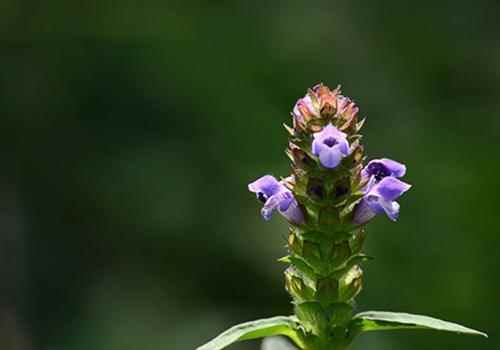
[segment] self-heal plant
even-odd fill
[[[289,255],[279,260],[289,265],[285,271],[285,287],[293,300],[294,316],[280,316],[245,323],[232,327],[197,350],[218,350],[238,341],[276,335],[284,335],[291,339],[296,347],[305,350],[340,350],[348,347],[356,336],[363,332],[393,329],[430,329],[485,336],[482,332],[426,316],[382,311],[367,311],[354,314],[354,299],[361,292],[363,273],[360,265],[369,258],[362,253],[366,224],[380,213],[394,221],[398,218],[400,207],[397,199],[412,187],[401,179],[406,174],[406,166],[396,161],[384,158],[371,160],[364,166],[365,159],[360,130],[365,120],[358,120],[359,107],[350,99],[342,95],[339,88],[332,91],[326,86],[319,84],[310,89],[306,95],[297,101],[292,113],[293,127],[285,126],[290,136],[287,151],[292,164],[291,175],[279,181],[271,175],[266,175],[250,183],[248,187],[263,204],[261,215],[266,220],[270,219],[273,211],[278,211],[289,223],[288,245]],[[269,338],[264,347],[269,349],[274,347]]]

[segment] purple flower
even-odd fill
[[[264,203],[261,213],[262,217],[266,220],[270,220],[274,210],[278,210],[286,219],[295,224],[300,224],[304,222],[303,214],[291,191],[284,186],[282,182],[278,182],[272,175],[266,175],[247,185],[249,190],[250,191],[256,193],[258,199]]]
[[[373,175],[378,182],[383,178],[389,176],[399,178],[404,176],[406,172],[406,166],[403,164],[393,160],[383,158],[381,159],[375,159],[370,161],[367,165],[362,171],[361,174],[365,179],[370,179]]]
[[[355,224],[363,224],[371,220],[374,216],[385,212],[390,219],[394,221],[398,218],[400,206],[396,201],[402,194],[411,188],[412,186],[396,178],[405,176],[406,170],[405,165],[389,159],[377,159],[369,162],[367,166],[361,172],[363,178],[368,179],[368,183],[363,190],[365,193],[362,200],[356,209],[353,220]]]
[[[341,159],[349,154],[349,144],[346,138],[346,134],[338,130],[335,126],[329,124],[324,127],[322,131],[313,134],[314,138],[312,145],[312,153],[319,157],[320,163],[325,167],[330,169],[334,168],[340,163]]]
[[[367,222],[377,215],[385,212],[391,220],[396,221],[398,217],[400,207],[396,200],[398,198],[405,192],[410,189],[411,185],[401,181],[394,177],[385,177],[376,184],[373,177],[367,187],[368,188],[361,202],[357,208],[354,217],[354,223],[358,224],[362,224]]]

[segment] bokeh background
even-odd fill
[[[370,225],[366,253],[377,258],[365,266],[365,289],[359,297],[359,308],[423,313],[457,321],[490,333],[490,340],[429,332],[382,333],[362,335],[352,349],[500,349],[499,301],[500,237],[498,226],[500,153],[500,3],[496,1],[300,1],[146,1],[91,2],[3,0],[0,4],[0,294],[0,348],[7,350],[62,350],[193,349],[230,326],[247,320],[292,312],[283,284],[283,267],[275,260],[285,254],[286,222],[277,216],[268,224],[259,217],[259,204],[246,189],[247,183],[264,174],[286,175],[289,167],[284,153],[286,134],[281,124],[289,120],[289,110],[309,86],[321,81],[333,87],[342,83],[344,92],[357,101],[366,120],[365,143],[369,157],[385,156],[405,162],[409,170],[406,180],[415,186],[401,201],[403,213],[397,225],[381,217]],[[258,349],[258,342],[236,344],[233,349]]]

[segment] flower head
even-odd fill
[[[402,194],[411,188],[412,186],[396,178],[404,176],[406,172],[406,166],[398,162],[388,159],[383,158],[370,161],[366,167],[361,172],[362,177],[368,180],[368,182],[364,189],[365,194],[354,215],[354,223],[359,224],[365,223],[372,219],[375,215],[380,214],[385,212],[390,219],[394,221],[398,218],[400,206],[396,201]]]
[[[276,210],[281,214],[289,221],[296,224],[300,224],[304,222],[303,214],[297,202],[292,193],[282,182],[278,182],[272,175],[266,175],[247,185],[250,192],[256,193],[257,198],[264,203],[261,213],[262,217],[266,220],[270,220],[272,216],[273,211]]]
[[[319,157],[320,163],[325,167],[330,169],[334,168],[340,163],[341,159],[349,154],[349,144],[346,138],[346,134],[338,130],[335,126],[329,124],[324,127],[322,131],[313,134],[314,139],[312,143],[312,153]]]

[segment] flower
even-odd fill
[[[340,131],[334,126],[331,124],[326,125],[322,131],[313,134],[314,139],[312,143],[312,153],[319,157],[320,162],[324,167],[332,169],[338,165],[343,157],[349,155],[349,144],[346,138],[346,134]]]
[[[400,207],[396,200],[412,186],[398,179],[406,174],[406,166],[398,162],[388,159],[383,158],[370,161],[366,167],[361,172],[362,177],[369,181],[363,190],[364,194],[363,198],[359,205],[357,206],[353,221],[356,224],[363,224],[367,222],[377,215],[385,212],[390,219],[394,221],[398,218]]]
[[[284,186],[283,182],[278,182],[272,175],[266,175],[247,185],[250,192],[256,193],[257,198],[264,203],[261,213],[262,217],[266,220],[270,220],[274,210],[277,210],[281,214],[289,221],[296,224],[302,224],[304,221],[304,217],[302,211],[299,207],[297,202],[292,193],[288,188]]]
[[[399,215],[400,205],[395,200],[401,196],[401,195],[412,187],[408,184],[393,177],[385,177],[379,182],[375,184],[373,180],[368,186],[369,188],[365,194],[361,202],[357,208],[353,220],[355,224],[363,224],[367,222],[377,215],[385,212],[392,221],[396,221]]]

